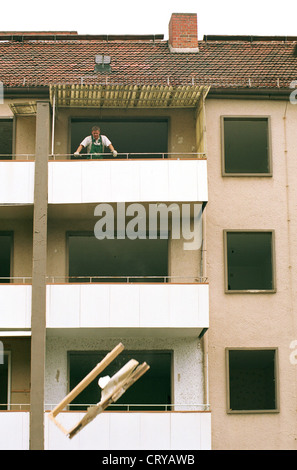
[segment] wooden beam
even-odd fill
[[[57,416],[59,412],[63,410],[69,403],[91,383],[119,354],[123,351],[124,347],[120,342],[112,351],[105,356],[101,362],[97,364],[91,372],[71,391],[54,409],[51,413],[53,417]]]

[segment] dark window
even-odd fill
[[[12,149],[13,145],[13,120],[11,119],[1,119],[0,117],[0,160],[7,160],[12,159],[12,155],[13,151]]]
[[[10,282],[11,270],[11,261],[12,245],[12,241],[13,239],[12,234],[4,232],[0,232],[0,282],[5,283]]]
[[[269,174],[271,171],[270,164],[268,118],[230,118],[225,117],[223,120],[224,146],[223,150],[224,154],[224,174]]]
[[[0,359],[0,410],[6,410],[8,409],[9,401],[9,366],[10,357],[9,353],[3,352],[3,348],[1,348],[0,351],[1,356]]]
[[[71,119],[71,153],[73,154],[83,139],[87,136],[91,134],[91,128],[96,125],[100,127],[102,135],[106,135],[112,143],[115,149],[120,153],[133,153],[138,155],[129,156],[129,158],[161,158],[163,153],[168,152],[168,124],[167,120],[146,120],[142,119],[132,120],[93,120]],[[126,158],[126,155],[119,155],[119,158]],[[109,149],[105,149],[105,152],[110,155]]]
[[[91,234],[68,234],[69,275],[71,282],[78,282],[89,281],[89,277],[93,277],[95,282],[127,282],[127,277],[130,277],[130,282],[164,282],[165,278],[168,274],[168,239],[158,239],[154,240],[146,239],[137,239],[133,240],[127,239],[108,239],[100,240]],[[78,278],[80,277],[86,277],[86,279]]]
[[[274,282],[273,249],[273,236],[272,232],[226,232],[227,250],[227,291],[254,290],[271,290],[275,289]]]
[[[276,385],[277,381],[276,372],[276,350],[231,350],[227,351],[228,355],[228,363],[229,367],[228,371],[229,389],[229,411],[270,411],[277,410],[277,400]]]
[[[98,379],[107,375],[111,377],[131,359],[136,359],[141,365],[144,361],[151,367],[136,383],[132,385],[115,404],[143,405],[138,407],[129,406],[130,410],[164,410],[164,406],[171,404],[171,369],[172,353],[168,351],[123,351],[107,368],[72,401],[71,409],[84,409],[87,407],[81,405],[95,404],[99,402],[101,398],[101,389],[98,384]],[[86,351],[80,352],[69,352],[68,357],[69,365],[70,391],[104,358],[107,352]],[[107,408],[109,409],[120,410],[127,409],[127,407],[121,406]],[[161,406],[144,406],[146,405],[163,405]]]

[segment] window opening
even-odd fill
[[[1,119],[0,117],[0,160],[10,160],[12,159],[13,147],[13,119]]]
[[[0,410],[9,410],[10,408],[10,352],[4,351],[2,359],[3,359],[0,363]]]
[[[11,233],[0,232],[0,283],[9,283],[11,275],[11,260],[12,248],[12,244],[13,238]]]
[[[273,262],[273,241],[271,232],[228,232],[227,235],[227,291],[254,290],[274,290]]]
[[[224,144],[223,148],[224,162],[224,173],[228,175],[233,174],[270,174],[269,135],[267,118],[251,118],[225,117],[223,120],[223,140]]]
[[[104,375],[112,376],[132,358],[142,363],[145,362],[149,364],[150,368],[143,377],[130,388],[125,393],[117,402],[117,406],[111,406],[107,410],[127,410],[127,406],[122,405],[129,405],[129,410],[141,411],[146,410],[151,411],[155,410],[164,411],[164,407],[171,404],[172,397],[171,386],[171,373],[172,353],[169,351],[123,351],[104,371]],[[87,375],[92,368],[104,358],[106,351],[72,351],[68,353],[69,377],[69,390],[71,390]],[[98,378],[87,386],[72,402],[71,410],[82,410],[88,407],[82,405],[97,404],[100,400],[100,389],[98,385]],[[142,405],[132,407],[132,405]]]
[[[90,277],[97,278],[93,281],[100,282],[127,282],[127,276],[131,282],[164,282],[168,274],[168,239],[158,239],[154,240],[146,239],[139,239],[131,240],[127,238],[122,240],[118,239],[109,239],[99,240],[92,234],[68,234],[69,277],[71,282],[90,282]]]
[[[101,130],[101,134],[107,136],[119,154],[124,154],[117,158],[126,158],[126,154],[135,154],[128,157],[130,158],[162,158],[162,154],[168,153],[168,124],[167,120],[147,120],[143,119],[117,120],[85,120],[74,118],[71,121],[71,155],[75,152],[81,142],[86,136],[90,135],[92,126],[99,126]],[[109,149],[105,149],[107,159],[111,158]],[[82,151],[82,156],[86,152]]]
[[[229,377],[229,411],[268,411],[277,409],[277,402],[276,385],[277,381],[276,372],[276,350],[231,350],[228,351],[228,361],[229,367],[228,371]]]

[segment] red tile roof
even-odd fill
[[[47,86],[53,84],[105,83],[128,84],[172,85],[187,84],[209,85],[214,88],[288,88],[291,82],[297,79],[297,39],[283,40],[277,38],[270,40],[251,40],[251,38],[207,38],[199,43],[199,53],[178,53],[170,52],[167,41],[161,40],[125,39],[83,39],[79,36],[70,37],[65,35],[65,39],[51,40],[45,37],[37,40],[4,40],[0,41],[0,80],[7,87]],[[109,55],[111,59],[111,70],[106,72],[94,72],[95,56],[100,54]]]

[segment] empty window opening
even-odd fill
[[[11,262],[12,246],[12,242],[13,238],[11,233],[0,232],[0,283],[6,283],[10,282],[11,272]]]
[[[126,154],[136,154],[134,155],[129,155],[129,158],[162,158],[162,154],[168,153],[168,124],[167,120],[147,120],[143,119],[117,120],[93,120],[71,119],[71,154],[73,154],[86,136],[91,135],[91,130],[93,126],[99,126],[101,130],[101,134],[107,136],[119,154],[124,154],[117,158],[126,158]],[[106,158],[111,158],[109,148],[105,149]],[[87,151],[82,151],[82,154]]]
[[[13,119],[0,119],[0,160],[8,160],[12,159],[13,147]]]
[[[127,282],[128,278],[130,282],[165,282],[168,272],[168,239],[158,239],[154,240],[146,239],[138,239],[134,240],[126,239],[109,239],[99,240],[92,234],[68,234],[69,277],[71,282],[90,282],[89,277],[93,277],[95,282]]]
[[[107,410],[127,410],[127,406],[118,406],[124,404],[129,406],[129,410],[156,410],[163,411],[172,401],[171,382],[172,351],[123,351],[107,368],[74,399],[70,408],[74,410],[82,409],[86,409],[88,404],[95,404],[99,402],[101,397],[101,390],[97,383],[99,378],[107,375],[111,377],[131,359],[136,359],[140,364],[146,361],[150,368],[136,383],[132,385],[116,403],[116,406],[110,406]],[[79,351],[68,353],[69,377],[70,391],[104,358],[107,352],[97,351]],[[147,406],[149,405],[160,405],[158,406]],[[130,405],[142,405],[140,406],[132,406]]]
[[[227,351],[228,356],[229,407],[229,411],[273,411],[277,410],[277,400],[276,385],[277,381],[276,372],[276,350],[271,350],[231,350]]]
[[[271,171],[270,164],[269,145],[268,118],[225,118],[223,120],[223,126],[224,144],[223,148],[224,162],[224,172],[227,174],[269,174]]]
[[[250,290],[274,290],[273,260],[273,236],[272,232],[229,232],[226,234],[227,240],[227,291]]]
[[[0,374],[0,410],[6,410],[10,409],[10,375],[11,377],[10,370],[10,352],[4,351],[6,352],[1,351]]]

